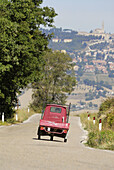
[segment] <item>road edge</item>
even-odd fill
[[[85,146],[85,144],[87,141],[88,135],[88,131],[84,130],[82,126],[82,124],[79,116],[78,118],[78,123],[81,130],[82,130],[84,134],[85,135],[81,136],[81,139],[80,144],[84,147],[91,150],[97,150],[107,152],[114,154],[114,151],[110,150],[106,150],[104,149],[103,151],[103,149],[88,147],[90,146]]]

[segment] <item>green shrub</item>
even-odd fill
[[[88,136],[87,144],[92,147],[94,147],[98,146],[98,134],[97,133],[92,131],[92,132],[89,133]]]
[[[8,118],[6,122],[10,124],[14,124],[15,122],[14,118],[10,118],[9,120]]]
[[[29,114],[27,109],[20,109],[17,111],[18,115],[18,121],[21,122],[22,122],[28,119],[31,115],[35,114],[35,112],[34,111],[30,109],[30,110]]]
[[[110,148],[112,151],[114,144],[114,132],[110,130],[105,130],[100,132],[98,131],[91,131],[88,135],[88,137],[87,144],[92,147],[97,147],[101,148],[106,149]]]
[[[107,122],[110,127],[110,128],[114,126],[114,108],[111,113],[110,111],[107,115]]]
[[[111,108],[114,108],[114,97],[110,98],[107,98],[101,105],[98,113],[98,117],[99,117],[103,114],[106,114],[106,111]]]
[[[102,118],[102,129],[103,130],[99,131],[99,119],[97,118],[97,114],[90,114],[90,120],[88,120],[88,114],[90,113],[84,113],[80,115],[80,120],[81,118],[82,125],[84,129],[88,130],[89,134],[88,132],[88,139],[86,144],[91,147],[93,147],[103,149],[107,149],[114,150],[114,133],[113,128],[108,128],[110,127],[108,126],[113,127],[114,121],[114,109],[111,107],[109,111],[108,109],[105,116],[103,113]],[[93,119],[94,115],[96,117],[96,121],[94,125],[93,123]]]

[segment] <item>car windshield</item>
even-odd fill
[[[51,107],[50,110],[50,112],[59,113],[61,113],[61,108],[55,107]]]

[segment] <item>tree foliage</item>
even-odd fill
[[[114,98],[113,97],[111,98],[107,98],[101,105],[99,111],[101,112],[105,112],[112,107],[114,107]]]
[[[34,101],[33,102],[32,107],[36,109],[37,108],[43,105],[43,102],[50,103],[54,103],[65,104],[66,100],[66,94],[64,93],[71,93],[73,89],[73,85],[74,87],[76,83],[76,79],[73,73],[73,69],[71,63],[71,58],[67,55],[63,53],[57,52],[50,52],[52,51],[48,52],[44,55],[45,64],[43,72],[44,74],[42,78],[40,81],[33,83],[34,93],[33,97]],[[67,73],[71,72],[70,73],[70,74]]]
[[[114,129],[114,97],[109,97],[111,98],[107,98],[101,105],[99,109],[98,116],[99,117],[103,115],[105,115],[105,123],[108,124],[108,125],[111,129],[112,126]]]
[[[40,77],[41,69],[43,65],[43,62],[42,53],[48,49],[48,41],[51,37],[51,35],[46,35],[42,33],[39,29],[41,25],[48,26],[52,27],[54,22],[53,18],[57,15],[54,10],[55,9],[46,7],[42,8],[41,7],[42,0],[1,0],[0,3],[0,60],[0,112],[5,112],[5,117],[11,117],[13,111],[12,109],[14,105],[17,100],[17,94],[21,88],[25,87],[28,83],[32,82]]]

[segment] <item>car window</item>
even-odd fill
[[[59,113],[61,113],[61,108],[55,107],[51,107],[50,110],[50,112]]]

